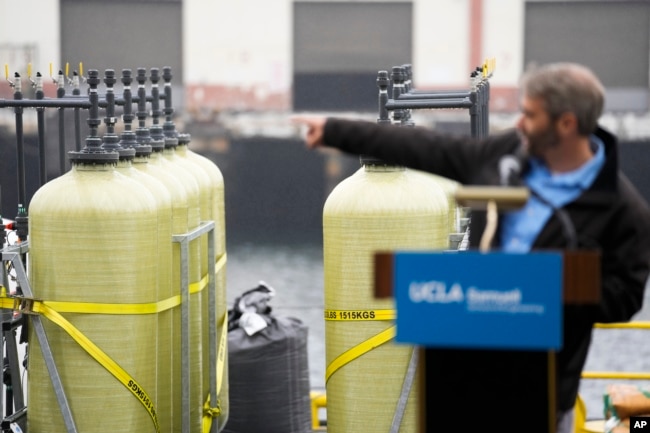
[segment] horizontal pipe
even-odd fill
[[[28,99],[14,100],[0,99],[0,108],[9,107],[38,108],[90,108],[91,104],[88,99],[54,98],[49,99],[32,100]]]
[[[434,99],[449,99],[464,98],[468,98],[471,92],[467,91],[460,91],[456,92],[434,92],[404,93],[398,96],[397,100],[411,100]]]
[[[33,108],[82,108],[87,109],[91,107],[91,103],[89,101],[87,96],[67,96],[63,98],[48,98],[35,100],[27,99],[22,99],[18,100],[14,99],[0,99],[0,108],[14,107]],[[99,101],[99,107],[105,108],[108,104],[104,98]],[[115,105],[124,105],[124,99],[120,98],[115,98]],[[135,103],[139,102],[139,97],[133,97],[131,102]],[[152,97],[147,97],[146,100],[150,102]],[[163,96],[158,99],[164,99],[164,96]]]
[[[73,95],[71,96],[66,96],[66,99],[76,100],[77,99],[87,99],[87,95]],[[115,97],[115,105],[124,105],[125,102],[123,98]],[[106,107],[105,95],[101,94],[98,94],[101,107],[102,103]],[[144,99],[148,102],[151,102],[153,99],[151,95],[147,95]],[[134,95],[131,99],[135,103],[139,102],[139,97]],[[165,95],[161,93],[158,99],[160,100],[164,100],[166,99]]]
[[[475,105],[468,99],[464,98],[462,99],[428,99],[420,100],[402,101],[391,99],[386,103],[386,110],[411,109],[454,109],[469,108]]]

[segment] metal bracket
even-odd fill
[[[43,324],[41,316],[36,314],[30,314],[31,324],[38,340],[42,353],[54,390],[66,428],[67,433],[78,433],[63,386]],[[21,256],[28,252],[28,242],[22,242],[19,246],[2,249],[2,262],[10,261],[13,265],[16,272],[17,281],[25,297],[18,299],[27,299],[32,301],[31,309],[33,306],[33,294],[26,275]]]
[[[190,350],[189,343],[190,339],[189,326],[189,242],[205,234],[214,231],[215,225],[214,221],[201,222],[197,228],[187,233],[172,236],[172,241],[181,244],[181,257],[180,261],[181,271],[181,368],[182,372],[181,383],[182,415],[182,433],[190,433]],[[209,324],[210,392],[211,402],[217,402],[216,387],[216,297],[215,268],[216,255],[213,236],[208,236],[208,288],[209,304],[208,308]],[[217,433],[217,422],[212,422],[211,433]]]
[[[34,304],[42,302],[42,300],[33,298],[29,298],[24,296],[13,296],[13,310],[24,314],[35,315],[40,314],[34,311]]]

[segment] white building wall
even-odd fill
[[[468,30],[470,17],[469,0],[442,0],[436,1],[414,0],[413,35],[413,43],[414,49],[412,65],[414,82],[415,86],[420,88],[441,87],[466,87],[469,80],[469,58],[470,54],[469,45],[470,35]]]
[[[292,82],[293,0],[241,0],[225,2],[206,2],[202,0],[183,0],[184,52],[183,62],[185,85],[189,88],[187,98],[200,97],[211,86],[214,92],[230,91],[234,94],[243,93],[251,100],[264,100],[276,94],[276,104],[289,104]],[[416,86],[424,88],[465,86],[470,64],[470,14],[471,0],[413,0],[413,72]],[[55,71],[65,66],[65,61],[60,65],[60,53],[59,0],[40,0],[28,10],[15,1],[0,0],[0,46],[30,44],[37,45],[37,53],[33,63],[33,71],[49,75],[49,64],[53,63]],[[496,58],[496,70],[492,82],[496,87],[515,87],[522,69],[524,0],[483,0],[483,38],[482,51],[484,58]],[[11,72],[26,72],[22,59],[0,58],[2,69],[7,62]]]
[[[484,57],[496,59],[496,68],[491,83],[496,86],[516,87],[523,68],[524,30],[524,0],[484,0],[483,15],[483,49]]]
[[[289,91],[291,77],[291,41],[292,31],[291,0],[241,0],[226,2],[212,2],[208,3],[203,0],[183,0],[184,42],[184,71],[187,83],[217,84],[221,85],[249,87],[254,86],[265,86],[273,90]]]
[[[205,2],[201,0],[184,0],[184,68],[185,84],[190,87],[188,98],[203,97],[208,87],[234,89],[261,99],[273,94],[291,94],[292,76],[293,0],[239,0],[235,2]],[[471,0],[413,0],[413,72],[416,86],[424,88],[441,87],[463,87],[467,85],[470,53],[470,14]],[[521,69],[523,38],[523,0],[483,0],[483,58],[495,57],[497,68],[493,81],[496,86],[515,86]]]
[[[19,46],[32,45],[37,47],[35,57],[31,60],[33,74],[40,72],[45,76],[49,76],[49,64],[53,63],[53,74],[56,74],[61,67],[60,63],[60,51],[59,0],[39,0],[35,2],[23,2],[4,0],[0,0],[0,63],[4,80],[5,66],[6,64],[12,76],[15,71],[26,77],[28,61],[21,55]],[[10,48],[15,46],[17,50]]]

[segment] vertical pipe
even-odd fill
[[[124,123],[124,129],[121,138],[121,146],[125,148],[135,148],[138,144],[135,138],[135,134],[132,129],[132,123],[135,117],[133,114],[132,103],[133,105],[131,88],[132,78],[132,71],[129,69],[123,69],[122,74],[121,81],[123,85],[123,98],[124,102],[122,119]]]
[[[394,66],[391,71],[392,91],[392,97],[396,102],[399,97],[403,93],[403,72],[402,68],[398,66]],[[401,109],[393,110],[393,121],[402,123],[401,122],[405,114],[405,110]]]
[[[76,107],[74,110],[75,139],[75,147],[76,151],[81,151],[81,131],[80,112],[80,108]],[[78,72],[74,70],[72,83],[73,87],[72,94],[75,95],[80,95],[80,78]]]
[[[149,129],[146,126],[147,109],[146,108],[146,93],[145,84],[147,79],[146,74],[146,69],[138,67],[136,79],[138,83],[137,95],[138,99],[136,116],[138,119],[138,127],[136,130],[136,138],[139,145],[148,145],[151,140]]]
[[[164,67],[162,76],[165,82],[164,87],[164,108],[163,112],[165,116],[165,121],[163,125],[164,136],[172,138],[176,138],[178,134],[175,128],[175,125],[172,119],[174,111],[172,104],[172,93],[171,82],[172,76],[170,67]]]
[[[402,83],[401,94],[409,93],[412,87],[411,82],[411,64],[406,64],[401,66],[402,72]],[[401,123],[405,126],[415,126],[414,122],[412,119],[412,110],[406,109],[404,112],[404,117]]]
[[[160,109],[160,100],[159,87],[158,83],[160,78],[158,68],[150,68],[150,79],[152,84],[151,89],[151,107],[152,123],[150,130],[151,138],[155,140],[164,140],[165,136],[164,136],[162,127],[159,123],[160,116],[162,115],[162,111]]]
[[[112,69],[105,69],[104,82],[106,86],[106,90],[105,95],[106,105],[104,122],[106,126],[106,132],[103,138],[103,146],[106,151],[118,151],[120,147],[119,142],[119,138],[115,133],[115,125],[117,121],[115,114],[115,96],[113,87],[116,82],[115,75],[115,71]]]
[[[65,142],[65,115],[64,108],[60,107],[58,110],[58,122],[59,158],[59,174],[64,174],[66,165]],[[59,71],[57,86],[57,98],[61,98],[65,97],[65,77],[62,70]]]
[[[47,182],[46,164],[45,157],[46,159],[45,142],[45,122],[44,115],[45,109],[40,106],[37,110],[37,124],[38,132],[39,154],[39,169],[40,177],[39,181],[41,186]],[[35,94],[36,99],[40,100],[44,99],[43,85],[43,81],[41,73],[37,72],[35,84],[36,89]]]
[[[389,76],[387,71],[383,70],[378,72],[378,74],[376,82],[379,89],[378,100],[378,115],[377,124],[387,124],[391,123],[386,106],[388,100],[388,96]]]
[[[482,68],[478,65],[472,73],[472,89],[475,89],[476,93],[476,122],[477,126],[476,131],[476,138],[481,138],[483,134],[483,128],[482,99],[482,91],[483,85],[482,72]]]
[[[97,150],[100,146],[101,140],[98,136],[98,127],[101,123],[99,116],[99,98],[97,90],[97,84],[99,83],[98,72],[97,70],[88,70],[88,84],[90,85],[89,100],[91,104],[87,121],[90,131],[86,141],[87,147]]]
[[[404,69],[405,76],[404,83],[404,87],[405,93],[409,93],[412,89],[413,88],[412,79],[412,65],[410,64],[405,64],[402,66]]]
[[[472,137],[476,138],[480,138],[480,123],[478,113],[478,97],[477,92],[476,71],[471,72],[471,86],[469,98],[472,104],[469,109],[470,121],[470,133]]]
[[[22,107],[14,107],[15,117],[16,134],[17,146],[17,167],[18,185],[19,207],[27,204],[26,198],[25,175],[24,152],[23,121],[23,111]],[[22,100],[22,93],[21,78],[19,73],[15,73],[14,92],[14,100]]]
[[[489,134],[489,114],[490,92],[490,83],[488,77],[484,80],[484,84],[483,95],[484,93],[483,102],[483,117],[484,133],[484,137],[487,137]]]

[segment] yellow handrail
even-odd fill
[[[584,379],[618,379],[641,380],[650,380],[650,372],[626,372],[604,371],[583,371],[581,377]],[[596,323],[593,328],[604,329],[642,329],[640,330],[650,329],[650,321],[630,321],[632,322],[608,323]]]
[[[610,323],[597,323],[593,326],[596,328],[609,329],[650,329],[650,321],[630,321],[632,322]]]

